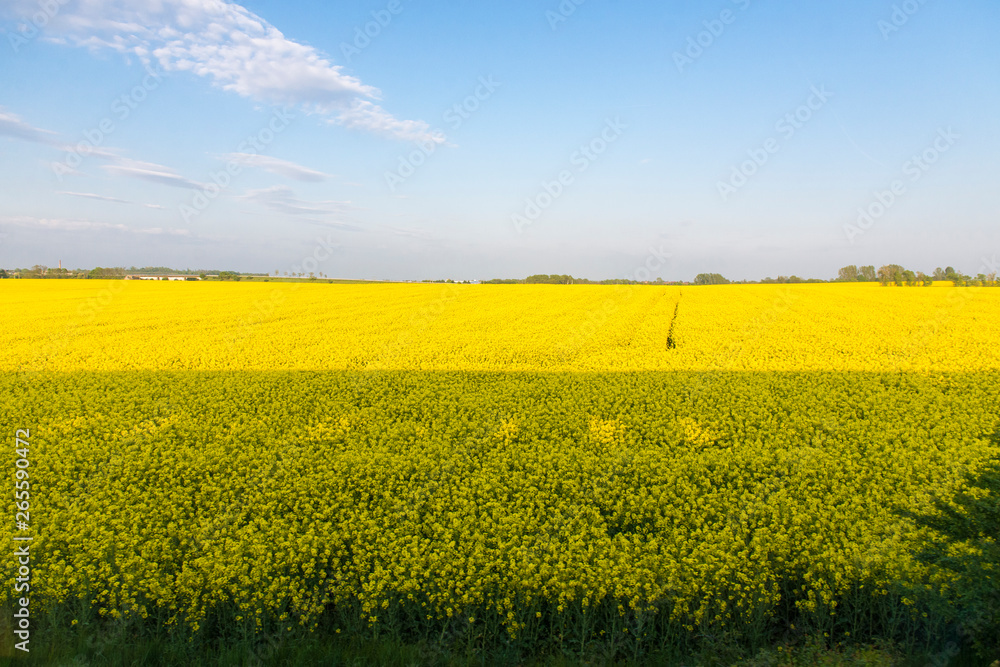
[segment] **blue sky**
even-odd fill
[[[398,279],[519,277],[533,273],[566,273],[589,278],[630,277],[645,264],[666,280],[691,279],[698,272],[719,272],[733,279],[783,275],[832,278],[840,265],[897,263],[927,271],[946,263],[975,274],[1000,254],[1000,190],[994,183],[1000,146],[996,112],[1000,98],[1000,5],[982,0],[845,1],[836,3],[558,1],[460,4],[391,0],[354,3],[192,0],[2,0],[0,15],[0,266],[160,265],[273,272],[311,269],[333,277]]]

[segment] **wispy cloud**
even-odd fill
[[[133,202],[117,198],[106,196],[90,193],[85,193],[65,191],[61,191],[57,193],[60,194],[69,195],[73,196],[93,199],[117,203],[129,204]]]
[[[309,216],[339,214],[355,209],[349,202],[329,201],[311,202],[297,198],[292,190],[286,186],[276,186],[272,187],[247,191],[242,198],[252,201],[273,211],[284,214],[300,216]]]
[[[317,182],[329,179],[330,175],[297,164],[286,160],[259,154],[237,153],[233,153],[220,156],[224,160],[244,166],[262,168],[272,173],[305,182]]]
[[[150,228],[135,228],[120,224],[93,221],[88,219],[70,218],[53,218],[22,216],[15,217],[0,217],[0,222],[17,227],[66,232],[116,232],[140,235],[194,237],[189,230],[172,228],[166,229],[158,227]]]
[[[11,113],[0,107],[0,136],[8,136],[26,141],[50,145],[58,145],[56,133],[34,127],[23,121],[16,115]]]
[[[83,153],[89,157],[94,157],[105,161],[103,168],[109,173],[121,175],[175,187],[198,189],[204,188],[203,184],[185,178],[169,167],[149,162],[136,160],[122,156],[115,149],[91,146]],[[75,152],[76,148],[64,142],[57,133],[35,127],[22,120],[16,115],[0,107],[0,136],[8,136],[27,141],[46,145],[68,152]],[[132,203],[127,201],[94,194],[63,191],[59,193],[75,196],[85,197],[120,203]],[[64,173],[77,173],[79,172],[66,166]],[[286,163],[294,168],[299,166],[292,163]],[[57,163],[62,167],[66,163]]]
[[[56,193],[66,195],[116,203],[127,204],[135,204],[136,202],[118,198],[91,193],[64,191],[60,191]],[[141,205],[147,208],[159,210],[168,210],[164,206],[157,204],[145,203]]]
[[[103,169],[113,174],[127,176],[174,187],[197,189],[204,188],[203,184],[192,181],[180,175],[171,168],[157,164],[119,157],[110,164],[104,165]]]
[[[88,0],[65,5],[45,26],[46,33],[57,40],[94,50],[108,49],[140,58],[147,65],[155,61],[165,71],[186,71],[210,80],[214,85],[248,98],[277,104],[298,105],[309,111],[326,115],[336,124],[406,140],[441,142],[424,121],[398,119],[373,101],[381,98],[380,90],[346,74],[315,48],[288,39],[277,28],[240,5],[224,0]],[[29,18],[39,10],[36,0],[6,0],[6,11],[20,18]]]

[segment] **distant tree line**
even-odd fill
[[[0,279],[11,278],[42,279],[60,279],[86,277],[84,271],[80,269],[71,270],[64,268],[52,268],[42,265],[35,265],[29,268],[16,268],[9,271],[0,268]]]
[[[63,278],[86,279],[121,279],[131,274],[158,276],[175,275],[185,275],[192,279],[199,275],[204,280],[208,274],[219,275],[220,279],[239,280],[241,275],[262,276],[267,274],[243,274],[231,271],[180,270],[160,266],[152,267],[96,267],[90,270],[78,269],[53,268],[42,265],[35,265],[29,268],[0,269],[0,279],[9,278],[34,279],[58,279]]]
[[[981,273],[974,277],[963,274],[952,267],[937,268],[929,275],[921,271],[912,271],[896,263],[876,268],[872,265],[863,266],[849,265],[839,269],[837,278],[831,281],[813,278],[806,279],[793,275],[789,276],[767,277],[758,281],[735,281],[739,284],[779,284],[841,282],[877,282],[884,286],[929,286],[935,281],[950,281],[956,286],[1000,286],[996,272],[985,274]],[[243,277],[262,277],[268,274],[248,274],[231,271],[177,270],[166,267],[96,267],[92,270],[53,268],[42,265],[35,265],[30,268],[0,269],[0,278],[45,279],[75,278],[92,279],[120,279],[129,274],[154,275],[178,275],[199,276],[204,281],[210,274],[224,281],[239,281]],[[681,281],[665,281],[660,277],[650,281],[639,281],[627,279],[608,279],[596,281],[564,274],[535,274],[522,279],[495,279],[484,281],[484,284],[555,284],[622,285],[650,284],[657,285],[687,285],[692,283]],[[699,273],[693,281],[693,285],[724,285],[734,283],[719,273]],[[457,281],[449,280],[423,280],[424,283],[453,283]]]
[[[877,282],[884,286],[931,286],[934,281],[950,281],[956,286],[998,286],[997,273],[985,274],[978,274],[975,278],[963,274],[957,271],[952,267],[943,268],[937,267],[930,276],[921,271],[914,271],[897,264],[883,265],[876,271],[873,266],[866,266],[858,267],[854,265],[845,266],[839,270],[836,282]]]
[[[597,281],[581,278],[576,278],[570,275],[560,274],[536,274],[523,279],[494,279],[483,281],[483,284],[569,284],[592,285],[619,285],[648,284],[665,285],[682,283],[676,282],[665,282],[661,277],[652,281],[644,282],[626,279],[608,279]]]
[[[818,283],[829,282],[824,280],[815,278],[802,278],[795,275],[790,276],[779,276],[776,278],[767,277],[759,281],[762,284],[786,284],[809,283]]]

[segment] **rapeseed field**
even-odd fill
[[[727,631],[754,638],[799,624],[838,639],[933,632],[935,619],[911,592],[948,585],[948,578],[911,555],[923,531],[898,511],[931,511],[934,500],[963,490],[966,476],[1000,454],[995,438],[1000,382],[1000,294],[995,290],[828,285],[682,287],[651,286],[338,285],[4,281],[0,291],[4,320],[0,341],[0,410],[10,428],[30,429],[30,531],[0,522],[0,540],[32,536],[32,605],[72,616],[129,619],[197,633],[224,626],[491,638],[496,641],[612,642],[638,649]],[[3,560],[5,603],[13,601],[17,563]]]

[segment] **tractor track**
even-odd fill
[[[666,344],[667,349],[676,349],[676,342],[674,338],[674,328],[678,315],[680,303],[683,295],[682,291],[679,292],[678,300],[675,306],[675,310],[668,329]]]

